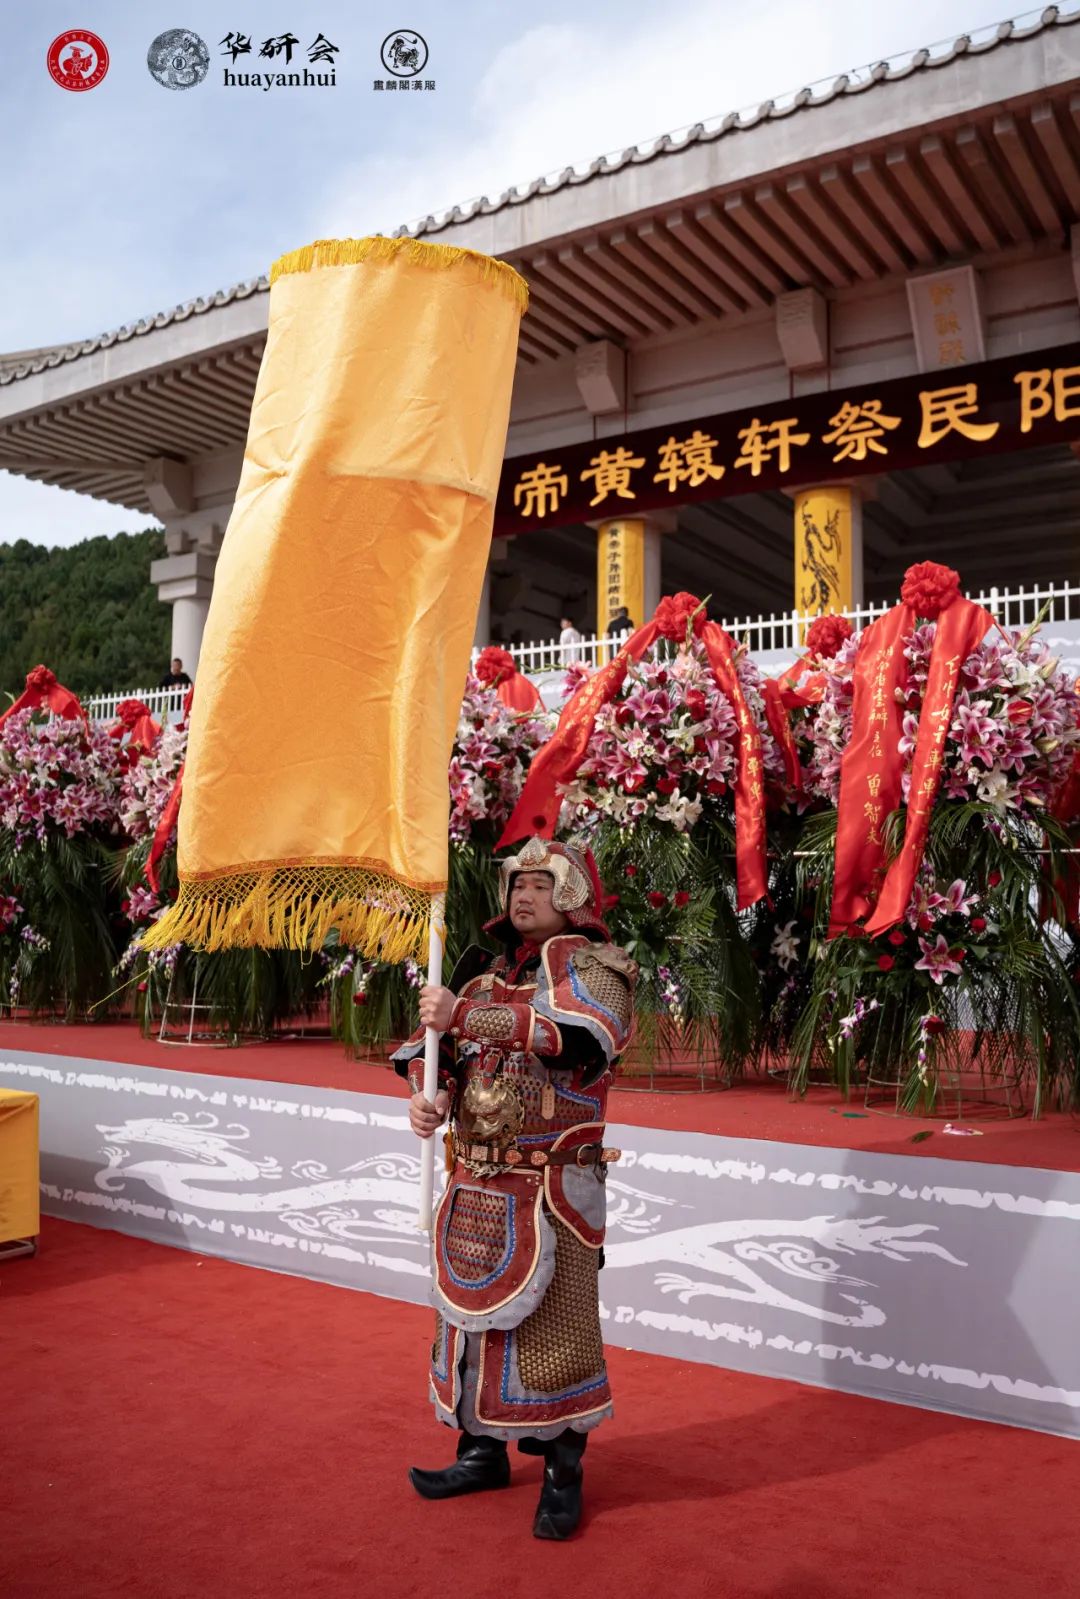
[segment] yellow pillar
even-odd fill
[[[794,498],[795,530],[795,609],[802,615],[810,616],[859,608],[863,598],[862,551],[862,499],[857,486],[834,484],[798,490]]]
[[[620,606],[625,606],[635,627],[639,627],[652,616],[660,596],[660,531],[644,517],[611,519],[597,524],[597,605],[596,632],[601,637],[607,632],[611,619]]]

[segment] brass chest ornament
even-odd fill
[[[461,1142],[466,1145],[485,1145],[500,1156],[499,1163],[475,1163],[463,1154],[458,1157],[477,1176],[493,1175],[501,1169],[502,1157],[514,1144],[524,1124],[525,1110],[521,1094],[512,1081],[499,1074],[490,1085],[474,1078],[465,1086],[457,1116],[457,1127]]]

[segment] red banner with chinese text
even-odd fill
[[[881,828],[885,817],[901,803],[902,763],[898,747],[902,731],[903,707],[895,692],[906,685],[908,664],[901,644],[917,621],[910,606],[900,604],[866,628],[855,662],[852,737],[842,758],[835,853],[835,872],[828,938],[854,930],[859,919],[870,913],[884,869],[885,841]]]
[[[906,913],[918,869],[922,863],[933,805],[941,780],[945,741],[951,721],[958,678],[964,662],[994,624],[994,618],[977,604],[960,595],[938,617],[921,710],[906,811],[904,841],[900,852],[890,865],[874,912],[865,928],[870,936],[877,936],[898,923]]]
[[[739,910],[747,908],[768,894],[767,848],[762,747],[760,733],[752,716],[735,668],[733,640],[718,623],[707,622],[701,636],[717,682],[730,701],[738,722],[737,771],[735,798],[737,906]]]
[[[157,868],[166,851],[170,837],[177,822],[182,796],[184,765],[181,764],[168,799],[159,819],[152,841],[151,848],[143,870],[151,889],[156,893],[160,891],[160,880]]]

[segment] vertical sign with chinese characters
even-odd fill
[[[795,497],[795,607],[801,614],[810,616],[851,609],[862,603],[861,505],[858,490],[849,486],[829,485],[796,491]]]
[[[985,357],[984,339],[977,280],[973,268],[966,265],[907,279],[907,294],[919,369],[924,372],[982,361]]]
[[[645,549],[647,533],[645,521],[632,518],[601,523],[598,532],[597,602],[597,632],[601,637],[606,633],[612,617],[621,606],[625,606],[634,625],[641,626],[645,619]]]

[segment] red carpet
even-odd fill
[[[571,1546],[537,1544],[529,1534],[540,1464],[517,1456],[510,1491],[432,1506],[415,1498],[403,1474],[408,1462],[442,1463],[452,1439],[430,1419],[422,1382],[429,1315],[413,1308],[68,1224],[45,1221],[42,1254],[0,1267],[3,1383],[0,1592],[8,1599],[397,1599],[412,1595],[512,1599],[561,1593],[648,1599],[1017,1599],[1079,1592],[1073,1510],[1080,1481],[1080,1444],[660,1358],[611,1351],[617,1413],[586,1454],[589,1524]]]
[[[1035,1120],[974,1120],[979,1136],[954,1136],[943,1133],[943,1121],[866,1113],[857,1098],[846,1104],[834,1090],[812,1089],[804,1101],[791,1101],[782,1082],[764,1078],[740,1084],[731,1090],[664,1094],[615,1089],[609,1104],[609,1121],[791,1143],[857,1149],[883,1154],[941,1158],[1058,1170],[1080,1170],[1080,1118],[1057,1113]],[[173,1047],[143,1038],[132,1022],[71,1026],[1,1022],[0,1053],[19,1050],[142,1064],[176,1072],[185,1071],[402,1096],[402,1085],[387,1065],[348,1061],[340,1047],[328,1039],[295,1039],[233,1048]],[[930,1137],[913,1144],[913,1135],[929,1131]]]

